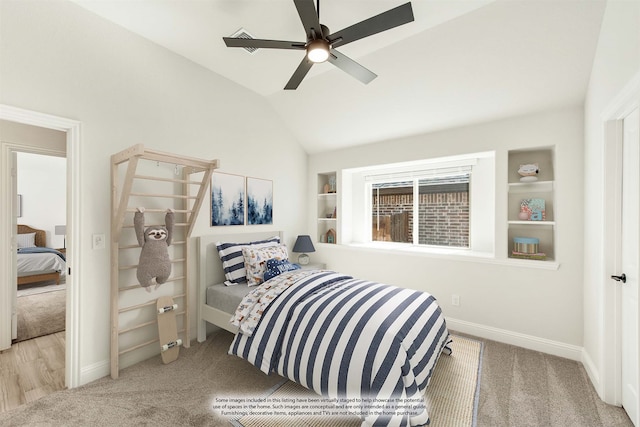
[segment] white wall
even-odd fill
[[[17,189],[22,198],[22,217],[18,218],[18,223],[27,225],[46,231],[47,247],[56,248],[62,248],[65,242],[64,237],[55,234],[55,225],[66,225],[66,158],[27,153],[17,153]]]
[[[73,248],[80,254],[81,274],[76,279],[80,286],[80,345],[81,383],[108,373],[109,349],[109,246],[104,250],[91,250],[91,236],[95,233],[110,234],[110,155],[140,142],[153,149],[206,159],[221,159],[221,171],[274,180],[274,226],[259,226],[260,230],[284,230],[287,243],[292,245],[296,235],[306,229],[306,155],[267,103],[251,92],[199,66],[66,1],[44,2],[1,1],[0,6],[0,79],[2,83],[0,103],[81,121],[82,125],[80,156],[80,198],[82,205],[79,221],[82,238],[80,248]],[[204,205],[193,236],[213,233],[207,224],[208,207]],[[192,287],[195,292],[196,268],[192,264]],[[253,231],[255,227],[244,227],[242,231]],[[195,241],[191,247],[195,255]]]
[[[614,285],[607,277],[613,273],[607,252],[605,238],[607,223],[604,215],[613,208],[607,201],[610,196],[605,189],[605,154],[603,114],[619,93],[632,79],[640,75],[640,2],[629,2],[609,1],[605,12],[585,104],[585,204],[584,209],[585,215],[584,346],[588,371],[598,393],[609,403],[613,403],[611,388],[605,393],[606,384],[611,384],[615,381],[613,372],[606,362],[604,354],[611,354],[612,350],[607,341],[611,340],[613,331],[605,329],[603,323],[610,314],[605,311]]]
[[[578,358],[583,336],[582,283],[583,264],[582,235],[583,172],[581,161],[583,157],[583,113],[581,105],[571,108],[477,125],[310,156],[308,178],[309,204],[314,204],[316,173],[348,168],[495,150],[496,194],[496,262],[484,262],[437,257],[424,254],[399,254],[386,251],[356,249],[352,247],[318,244],[313,258],[327,263],[329,267],[361,277],[430,292],[438,299],[447,318],[458,320],[457,326],[464,325],[475,327],[475,333],[494,331],[503,337],[509,335],[531,341],[534,337],[545,345],[545,349]],[[508,251],[507,226],[507,150],[555,145],[556,259],[560,264],[559,270],[550,270],[518,267],[506,259]],[[451,294],[460,295],[460,306],[451,306]],[[310,212],[308,228],[315,231],[315,219]]]

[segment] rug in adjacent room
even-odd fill
[[[65,330],[66,304],[66,287],[62,286],[59,289],[50,291],[24,295],[18,295],[17,302],[17,337],[14,342],[22,341],[42,336],[51,334]]]

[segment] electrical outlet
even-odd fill
[[[93,234],[93,239],[92,248],[95,249],[105,249],[105,235],[103,234]]]
[[[452,306],[459,306],[460,304],[460,299],[459,295],[455,294],[452,294],[452,303],[451,301]]]

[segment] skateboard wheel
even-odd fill
[[[161,346],[162,351],[166,351],[171,348],[182,345],[182,341],[181,339],[177,339],[177,340]]]
[[[158,313],[161,314],[172,310],[176,310],[178,307],[178,305],[176,304],[171,305],[173,306],[168,306],[158,309]]]

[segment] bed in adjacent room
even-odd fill
[[[328,270],[295,269],[287,260],[288,252],[281,244],[282,233],[253,233],[227,236],[203,236],[199,238],[200,276],[198,298],[198,342],[206,340],[206,323],[211,323],[236,334],[229,352],[247,360],[267,374],[274,372],[300,384],[322,396],[330,398],[382,402],[387,411],[373,412],[365,410],[359,414],[367,425],[426,425],[429,419],[423,396],[439,356],[447,347],[449,335],[443,315],[434,297],[427,293],[358,279],[345,274]],[[271,267],[263,280],[266,263]],[[242,282],[245,275],[250,285]]]
[[[25,225],[18,225],[17,246],[17,286],[39,282],[54,280],[59,284],[66,271],[66,260],[64,254],[55,249],[46,247],[46,231]]]

